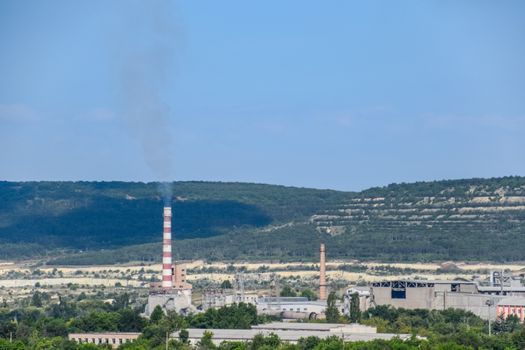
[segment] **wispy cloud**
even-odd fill
[[[374,106],[348,111],[340,111],[335,113],[331,113],[331,120],[338,126],[346,128],[356,128],[368,123],[374,123],[381,120],[382,122],[390,120],[394,121],[395,119],[393,116],[395,111],[392,107],[384,106]]]
[[[117,115],[113,110],[106,108],[95,108],[93,109],[81,114],[78,119],[96,122],[108,122],[113,121],[117,119]]]
[[[288,129],[288,126],[284,123],[280,121],[272,120],[267,119],[269,120],[264,120],[256,122],[253,126],[257,129],[264,132],[275,135],[281,135],[286,133]]]
[[[464,130],[489,129],[503,131],[508,131],[525,130],[525,115],[506,115],[490,114],[480,115],[456,114],[452,113],[446,114],[417,113],[400,118],[398,113],[392,113],[391,110],[363,111],[337,113],[330,118],[336,126],[344,128],[354,129],[358,130],[367,127],[379,128],[392,131],[412,131],[419,128],[423,128],[429,130]]]
[[[506,130],[510,131],[519,129],[520,130],[525,128],[525,115],[521,116],[517,115],[513,116],[497,115],[459,115],[449,114],[447,115],[426,115],[424,119],[427,127],[447,129],[470,128],[491,128],[497,130]]]
[[[345,127],[351,127],[355,126],[356,121],[356,117],[351,115],[340,115],[342,116],[337,116],[335,117],[335,121],[338,126]]]
[[[23,104],[0,104],[0,121],[13,121],[18,122],[29,121],[33,121],[38,119],[37,114],[33,109]]]

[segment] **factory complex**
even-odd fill
[[[461,309],[469,311],[482,318],[494,320],[498,317],[506,318],[510,315],[516,315],[523,323],[525,316],[523,309],[525,302],[525,287],[521,286],[521,277],[506,276],[499,271],[492,271],[490,285],[482,285],[477,281],[468,281],[458,280],[454,281],[408,280],[397,280],[371,283],[368,294],[362,296],[366,305],[390,305],[397,308],[416,309],[443,310],[450,308]]]
[[[523,322],[525,318],[525,288],[521,283],[521,276],[505,276],[503,272],[492,271],[489,285],[483,285],[478,281],[454,280],[397,280],[374,282],[367,287],[355,287],[347,289],[343,297],[343,301],[337,304],[343,314],[350,315],[350,302],[354,294],[359,295],[359,309],[363,311],[376,305],[389,305],[396,308],[441,310],[452,308],[467,310],[484,319],[493,319],[515,315]],[[255,291],[246,292],[242,284],[240,289],[233,292],[218,290],[204,292],[202,304],[198,310],[192,303],[192,285],[186,282],[186,272],[184,264],[173,264],[172,257],[171,223],[172,219],[171,207],[163,207],[163,228],[162,283],[151,282],[148,303],[144,313],[148,317],[157,305],[166,311],[173,310],[182,314],[194,313],[211,308],[216,308],[242,302],[255,305],[259,314],[279,316],[288,319],[317,319],[324,318],[327,295],[326,266],[326,249],[324,244],[320,244],[319,255],[319,300],[309,300],[304,297],[282,297],[278,295],[261,295]]]
[[[477,281],[453,280],[397,280],[374,282],[367,287],[358,287],[348,288],[343,296],[343,301],[336,303],[342,314],[349,315],[351,299],[354,295],[358,295],[360,312],[379,305],[389,305],[395,308],[441,310],[452,308],[467,310],[484,319],[506,318],[511,315],[517,316],[523,323],[525,319],[525,287],[521,286],[521,276],[507,276],[501,271],[492,271],[489,285],[483,285]],[[145,313],[148,317],[157,305],[166,311],[173,310],[182,314],[186,314],[198,312],[242,302],[255,305],[259,314],[277,316],[290,320],[317,319],[324,318],[327,305],[326,256],[326,247],[321,242],[319,252],[319,300],[309,300],[304,297],[282,297],[278,295],[261,295],[254,291],[246,292],[241,282],[241,289],[233,292],[221,290],[206,291],[203,296],[203,302],[198,310],[192,303],[192,285],[186,282],[186,270],[184,264],[172,264],[172,236],[171,230],[172,212],[171,207],[163,207],[163,218],[162,283],[152,282]]]
[[[327,307],[328,287],[326,276],[326,249],[324,244],[320,243],[319,260],[318,300],[310,300],[305,297],[282,297],[275,291],[269,295],[256,291],[245,291],[242,278],[236,290],[206,290],[202,292],[202,302],[196,305],[192,299],[193,294],[192,285],[186,281],[186,266],[182,263],[173,263],[172,256],[171,207],[165,206],[163,212],[162,282],[151,282],[147,304],[144,311],[144,316],[149,317],[158,306],[165,312],[176,312],[183,315],[193,314],[238,303],[253,304],[260,315],[276,316],[287,322],[276,322],[254,326],[250,329],[212,329],[214,343],[218,344],[224,341],[247,341],[259,334],[267,336],[275,333],[282,341],[295,342],[302,338],[313,336],[323,339],[334,335],[349,341],[356,340],[390,339],[396,336],[406,340],[411,335],[377,333],[376,328],[357,324],[308,323],[304,321],[311,320],[324,319]],[[521,322],[525,322],[525,288],[521,283],[521,276],[507,276],[501,271],[492,271],[489,284],[478,281],[456,280],[393,280],[373,282],[366,286],[356,286],[346,289],[342,297],[335,301],[335,306],[343,315],[351,316],[352,306],[357,303],[359,311],[382,305],[408,309],[444,310],[450,308],[466,310],[486,320],[516,316]],[[70,334],[69,338],[80,343],[109,344],[115,347],[138,338],[139,333],[92,333],[88,334]],[[189,343],[197,343],[203,336],[206,329],[187,329]],[[170,337],[175,339],[180,336],[174,333]]]

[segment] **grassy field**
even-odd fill
[[[161,264],[134,264],[90,266],[83,267],[55,266],[51,267],[41,266],[35,266],[35,262],[28,261],[19,263],[7,262],[0,263],[0,287],[11,288],[32,286],[36,284],[53,286],[72,284],[113,286],[118,283],[124,286],[147,287],[149,280],[159,276],[161,269]],[[443,264],[421,263],[395,263],[389,264],[373,262],[369,263],[359,263],[355,261],[332,261],[327,264],[327,275],[329,280],[345,282],[352,284],[382,280],[405,279],[442,279],[449,280],[459,278],[471,280],[475,277],[488,277],[490,270],[505,270],[517,273],[525,270],[525,265],[515,264],[464,263],[460,262]],[[318,268],[316,264],[308,263],[221,263],[207,263],[200,260],[185,263],[188,270],[188,281],[193,282],[204,280],[220,282],[226,280],[233,280],[237,271],[243,271],[245,280],[253,279],[270,280],[274,274],[282,278],[298,278],[315,280],[318,276]],[[355,267],[359,271],[352,271]]]

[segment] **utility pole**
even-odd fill
[[[492,335],[491,330],[491,307],[494,303],[493,299],[488,299],[485,303],[488,307],[488,331],[490,337]]]
[[[240,302],[245,302],[245,298],[244,281],[244,276],[242,271],[240,272],[239,273],[239,280],[240,294],[240,298],[241,298]]]
[[[502,268],[500,278],[501,295],[503,297],[504,290],[503,286],[504,280],[504,271]]]

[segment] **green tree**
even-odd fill
[[[338,309],[336,304],[337,302],[337,298],[335,292],[330,292],[330,293],[327,299],[327,306],[325,314],[326,316],[326,321],[330,323],[335,323],[339,322],[340,317],[340,313]]]
[[[266,337],[261,334],[257,334],[252,340],[249,345],[249,349],[252,350],[266,350],[277,349],[281,345],[281,341],[279,337],[276,335],[272,333]]]
[[[0,339],[0,349],[3,350],[26,350],[26,346],[20,341],[12,342],[14,343],[9,342],[9,340]]]
[[[120,317],[119,313],[113,312],[106,312],[92,311],[87,314],[72,320],[71,324],[72,328],[85,332],[95,332],[114,331],[118,331],[118,325]]]
[[[33,293],[31,300],[31,305],[37,307],[42,307],[42,297],[41,292],[37,291]]]
[[[514,345],[519,349],[525,349],[525,327],[523,327],[516,332],[512,334],[511,338]]]
[[[133,310],[129,308],[123,308],[118,311],[119,316],[118,323],[118,330],[124,332],[141,332],[146,322],[144,318],[140,316],[138,310]]]
[[[120,294],[115,297],[113,302],[112,305],[115,310],[126,308],[129,306],[129,301],[130,297],[128,293],[123,293],[121,294]]]
[[[313,349],[319,344],[320,340],[318,337],[312,336],[308,336],[310,337],[299,339],[298,344],[301,350],[311,350]]]
[[[152,348],[149,342],[143,338],[139,338],[139,339],[133,342],[124,343],[123,345],[119,346],[118,350],[149,350]]]
[[[360,302],[358,293],[354,293],[351,295],[350,308],[350,320],[352,323],[356,323],[361,319]]]
[[[185,329],[182,329],[179,333],[179,337],[180,341],[184,343],[188,343],[189,336],[189,332]]]
[[[308,300],[312,301],[313,300],[317,300],[318,298],[316,293],[310,289],[304,289],[303,291],[302,289],[300,296],[308,298]]]
[[[296,297],[297,295],[297,293],[289,286],[287,285],[283,287],[280,293],[280,296],[283,297]]]
[[[499,317],[495,320],[497,321],[493,323],[492,328],[493,332],[497,334],[500,333],[511,333],[518,329],[520,325],[520,320],[517,316],[513,315],[509,315],[507,318]]]
[[[166,339],[168,334],[170,334],[170,330],[167,326],[165,322],[160,322],[157,324],[151,324],[144,328],[140,339],[146,340],[150,348],[154,348],[162,345],[166,343]]]
[[[234,304],[230,306],[225,306],[218,309],[209,309],[202,313],[190,317],[189,322],[192,327],[201,328],[223,328],[246,329],[250,328],[250,326],[258,323],[258,319],[256,307],[252,304],[240,303],[238,304]]]
[[[64,320],[60,318],[55,318],[51,319],[47,319],[45,320],[45,324],[43,328],[43,335],[47,337],[53,337],[57,336],[62,337],[66,337],[68,332],[66,324]]]
[[[212,350],[217,348],[213,342],[212,337],[213,339],[213,333],[209,331],[205,331],[202,337],[198,343],[197,344],[197,349],[202,350]]]
[[[220,288],[223,289],[231,289],[233,288],[232,284],[229,280],[225,280],[221,283]]]
[[[164,312],[159,304],[154,309],[150,316],[150,321],[153,323],[158,323],[164,316]]]

